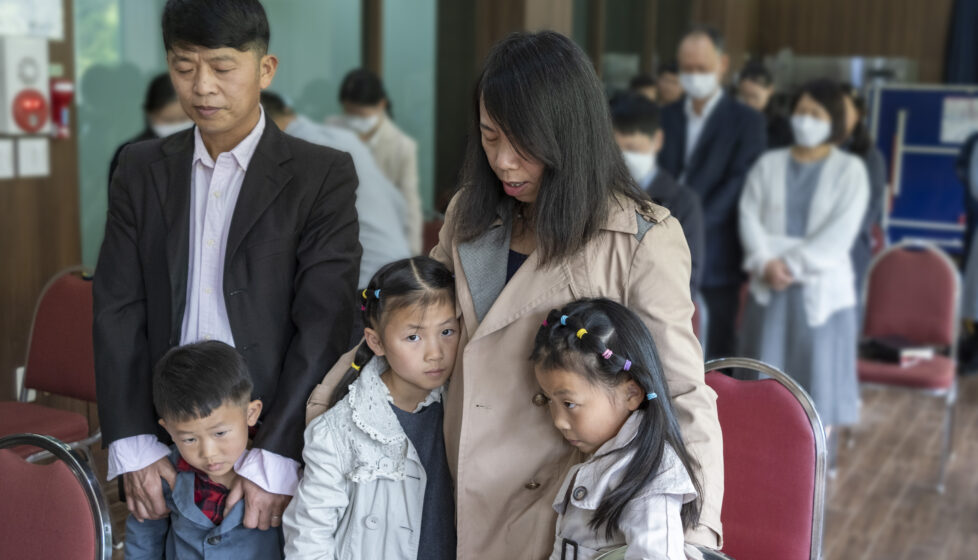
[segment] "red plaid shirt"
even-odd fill
[[[194,502],[201,510],[216,526],[222,522],[225,504],[229,491],[226,487],[213,481],[202,471],[193,467],[181,457],[177,464],[177,470],[181,472],[191,472],[195,473],[194,496]]]

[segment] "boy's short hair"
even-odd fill
[[[659,65],[657,71],[656,76],[661,77],[666,74],[678,75],[679,73],[677,61],[673,59],[665,62]]]
[[[162,20],[163,43],[167,52],[171,51],[174,46],[195,45],[211,49],[230,47],[240,51],[255,50],[260,56],[267,54],[270,37],[269,25],[264,8],[258,0],[168,0],[163,11]]]
[[[251,397],[253,386],[247,367],[243,359],[234,348],[220,341],[205,341],[173,348],[163,356],[154,369],[153,380],[153,400],[157,413],[165,420],[183,421],[207,417],[216,409],[227,403],[245,405]]]
[[[622,92],[615,95],[610,102],[610,108],[613,127],[615,131],[625,134],[643,133],[652,136],[660,129],[659,114],[659,108],[655,103],[639,93],[633,92]]]

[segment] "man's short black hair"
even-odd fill
[[[168,0],[163,11],[162,22],[163,41],[166,50],[171,51],[174,47],[194,45],[212,49],[229,47],[241,51],[253,50],[262,56],[267,53],[270,37],[269,26],[264,8],[258,0]]]
[[[774,82],[773,75],[761,61],[756,60],[752,60],[745,65],[739,74],[738,81],[749,80],[767,88],[772,86]]]
[[[293,111],[281,96],[268,90],[263,90],[260,95],[260,102],[265,112],[270,118],[274,119],[280,116],[293,114]]]
[[[629,83],[629,89],[633,91],[648,87],[656,87],[656,81],[650,74],[642,73],[634,76]]]
[[[613,127],[616,132],[626,134],[642,133],[652,137],[660,128],[659,117],[659,109],[657,105],[643,95],[633,92],[622,92],[615,95],[610,102],[610,109]]]
[[[693,26],[681,37],[680,42],[681,43],[686,39],[693,36],[704,36],[711,41],[717,52],[720,54],[724,53],[725,45],[723,35],[714,26],[698,24]]]
[[[676,60],[670,60],[659,65],[656,73],[657,77],[661,77],[665,74],[672,74],[677,75],[679,74],[678,65]]]
[[[165,354],[155,367],[153,377],[153,400],[158,415],[165,420],[183,421],[207,417],[216,409],[226,404],[246,405],[250,398],[253,386],[247,367],[243,359],[234,348],[220,341],[205,341],[173,348]]]

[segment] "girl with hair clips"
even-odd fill
[[[425,256],[392,262],[379,270],[362,293],[365,338],[351,359],[348,353],[329,385],[319,385],[311,396],[308,414],[318,414],[329,404],[329,410],[313,419],[305,431],[304,474],[295,497],[283,515],[287,558],[455,559],[455,530],[453,489],[444,447],[442,389],[452,372],[459,337],[453,274],[440,263]]]
[[[687,540],[713,548],[720,546],[720,506],[723,491],[722,446],[714,393],[704,382],[702,352],[692,330],[693,305],[690,296],[690,256],[680,224],[666,209],[651,202],[631,178],[615,140],[604,91],[589,59],[570,39],[551,31],[512,34],[491,49],[471,102],[471,135],[458,191],[450,205],[433,257],[454,271],[462,324],[455,373],[446,393],[445,424],[446,446],[456,483],[458,548],[459,558],[545,558],[550,554],[556,517],[551,504],[571,463],[573,449],[555,432],[545,406],[531,404],[538,389],[529,360],[534,335],[548,311],[580,298],[605,297],[626,305],[642,319],[660,349],[663,369],[690,453],[702,464],[703,510],[699,524],[687,530]]]
[[[683,530],[695,526],[699,515],[698,488],[693,474],[695,462],[685,448],[654,342],[641,320],[624,306],[604,298],[574,302],[559,310],[552,310],[537,333],[531,360],[542,392],[537,398],[547,403],[556,428],[566,440],[588,458],[569,470],[552,504],[558,515],[556,534],[551,560],[590,560],[619,547],[627,546],[623,558],[685,560]]]

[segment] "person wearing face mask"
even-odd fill
[[[162,138],[192,127],[194,123],[186,114],[180,104],[168,73],[161,73],[152,79],[147,89],[144,103],[145,125],[144,130],[138,135],[128,140],[118,147],[111,159],[108,178],[110,182],[118,164],[119,157],[124,147],[132,143],[157,138]]]
[[[863,160],[836,147],[846,137],[844,95],[838,84],[829,80],[817,80],[802,86],[793,106],[791,125],[796,139],[793,146],[766,152],[750,171],[739,205],[739,230],[744,249],[743,269],[750,275],[749,295],[744,316],[740,355],[760,359],[788,373],[804,387],[813,400],[829,436],[831,427],[854,424],[858,419],[856,292],[850,250],[863,222],[869,196],[869,180]]]
[[[745,65],[738,75],[737,84],[737,96],[740,101],[760,112],[764,115],[767,122],[766,130],[769,149],[790,146],[793,142],[792,130],[788,119],[784,113],[787,109],[782,107],[784,103],[778,103],[780,96],[775,89],[773,77],[766,67],[759,61],[752,61]]]
[[[329,117],[327,124],[342,126],[355,132],[370,149],[377,164],[388,178],[399,190],[407,203],[409,242],[413,254],[420,254],[422,247],[422,234],[423,220],[419,187],[417,143],[392,122],[391,104],[380,78],[368,69],[361,68],[349,72],[344,78],[340,86],[339,100],[343,108],[343,115]]]
[[[709,359],[734,355],[736,348],[735,328],[744,276],[741,270],[742,251],[737,235],[737,204],[747,172],[766,147],[765,121],[762,115],[723,92],[720,83],[729,66],[721,36],[712,28],[696,27],[682,38],[678,50],[680,81],[686,93],[685,98],[663,108],[661,116],[665,142],[658,156],[659,166],[676,177],[698,194],[702,203],[705,241],[701,290],[709,316],[706,354]]]
[[[609,102],[615,139],[622,152],[626,166],[637,185],[647,193],[653,201],[667,208],[680,222],[690,251],[691,261],[691,271],[690,286],[694,299],[697,298],[701,274],[704,237],[701,205],[698,195],[687,187],[677,182],[668,172],[657,167],[655,158],[663,143],[664,136],[659,123],[659,107],[640,93],[624,92],[616,95]]]

